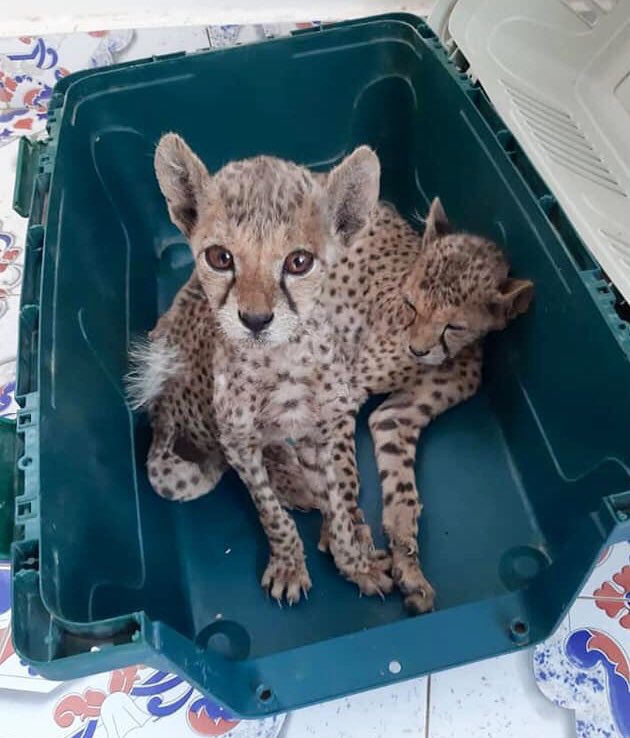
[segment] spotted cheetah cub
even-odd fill
[[[324,298],[347,362],[353,369],[355,412],[370,394],[390,394],[368,419],[382,486],[384,531],[389,541],[392,559],[392,576],[411,612],[422,613],[433,609],[435,594],[420,565],[418,545],[418,522],[422,507],[415,477],[415,454],[421,432],[437,416],[475,394],[481,381],[482,341],[487,332],[504,329],[508,322],[527,310],[533,294],[531,281],[509,277],[509,263],[497,245],[477,235],[454,231],[438,198],[431,205],[422,236],[391,207],[381,202],[372,213],[369,223],[352,243],[328,277]],[[350,514],[359,520],[355,441],[355,413],[348,413],[339,427],[334,455],[338,484]],[[301,470],[284,465],[270,468],[281,494],[290,495]]]
[[[383,528],[389,540],[392,557],[392,575],[411,612],[420,613],[433,609],[435,592],[421,570],[418,554],[418,521],[422,507],[415,477],[415,453],[421,431],[437,416],[475,394],[481,381],[482,341],[487,332],[504,329],[508,322],[527,310],[534,292],[531,281],[509,277],[509,261],[498,246],[482,237],[453,229],[438,198],[433,200],[422,235],[418,234],[393,208],[382,203],[373,211],[369,224],[353,242],[329,278],[324,297],[359,391],[356,395],[357,407],[371,394],[392,393],[370,416],[369,423],[382,485],[383,507]],[[339,484],[350,513],[358,506],[353,414],[344,417],[334,454]]]
[[[298,529],[282,503],[320,508],[330,534],[330,550],[340,571],[366,594],[388,591],[393,586],[382,562],[362,542],[335,478],[332,447],[340,425],[352,408],[350,372],[337,345],[334,330],[320,298],[325,279],[340,252],[346,251],[369,217],[378,197],[380,165],[373,151],[361,146],[322,181],[298,165],[266,156],[230,163],[213,176],[179,136],[169,133],[160,140],[155,157],[156,172],[171,218],[189,240],[195,263],[193,275],[178,294],[170,310],[160,319],[142,356],[142,369],[131,382],[139,403],[148,405],[154,433],[148,461],[148,475],[155,489],[165,498],[191,499],[212,489],[227,463],[237,471],[251,494],[270,545],[270,558],[261,581],[274,598],[296,602],[311,586]],[[264,455],[275,448],[291,449],[309,487],[280,499],[270,482]]]

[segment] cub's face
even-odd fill
[[[194,255],[196,272],[221,329],[229,340],[282,344],[298,334],[317,301],[325,277],[339,253],[364,225],[377,200],[380,169],[376,155],[366,147],[359,147],[324,179],[316,178],[307,170],[290,162],[264,156],[228,164],[213,176],[178,135],[168,133],[160,140],[155,157],[156,173],[173,221],[188,238]]]
[[[453,233],[440,202],[437,198],[432,204],[426,223],[421,250],[416,263],[403,286],[403,297],[409,314],[408,333],[409,350],[420,363],[436,365],[457,354],[465,347],[493,330],[501,330],[511,320],[528,309],[533,295],[533,285],[530,281],[508,278],[508,261],[496,245],[480,237],[464,233]]]

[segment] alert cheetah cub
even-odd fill
[[[332,451],[338,428],[353,407],[350,372],[337,345],[334,330],[320,298],[324,282],[339,254],[348,249],[377,202],[380,167],[375,154],[365,146],[354,151],[324,180],[316,179],[309,171],[295,164],[264,156],[228,164],[213,176],[179,136],[169,133],[161,139],[155,155],[156,174],[172,220],[188,238],[195,260],[194,273],[154,330],[144,355],[144,369],[134,380],[138,402],[148,404],[154,435],[148,461],[148,474],[155,489],[164,497],[190,500],[212,488],[228,462],[240,475],[256,506],[270,546],[270,559],[261,581],[274,598],[296,602],[311,586],[298,530],[281,503],[319,507],[330,532],[330,550],[340,571],[368,595],[389,590],[392,585],[382,561],[363,545],[335,478]],[[265,462],[265,449],[291,449],[309,487],[280,499],[271,485]]]

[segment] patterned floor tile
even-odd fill
[[[35,736],[46,738],[199,738],[206,736],[223,736],[227,738],[277,738],[285,719],[283,715],[261,720],[241,721],[213,702],[207,699],[174,674],[143,667],[129,667],[96,675],[87,679],[57,684],[48,695],[36,695],[23,692],[0,691],[0,738]]]
[[[47,106],[56,83],[70,72],[115,63],[118,53],[125,49],[135,36],[133,31],[98,31],[65,35],[25,36],[13,39],[0,39],[0,145],[20,135],[42,134],[45,127]]]
[[[294,712],[289,715],[281,738],[404,738],[424,738],[425,734],[427,695],[427,678],[421,678],[326,703]]]
[[[630,542],[622,542],[606,549],[603,553],[590,576],[582,589],[581,596],[604,599],[624,599],[630,587]],[[623,567],[628,567],[625,573]]]
[[[177,52],[192,52],[209,47],[209,38],[205,26],[195,27],[167,28],[153,28],[139,29],[134,32],[133,38],[124,50],[116,54],[117,61],[122,62],[130,60],[162,55]]]
[[[14,140],[4,146],[0,146],[0,170],[7,175],[0,178],[0,416],[12,416],[17,408],[14,398],[15,390],[17,342],[19,314],[19,297],[22,280],[23,258],[23,247],[27,221],[16,214],[12,209],[13,185],[17,160],[18,141]]]
[[[498,738],[502,736],[513,738],[530,738],[537,735],[546,738],[569,738],[574,736],[574,724],[572,715],[554,705],[537,692],[532,667],[532,650],[528,649],[505,656],[454,669],[432,676],[430,683],[430,706],[427,735],[431,738]]]
[[[27,220],[15,213],[12,206],[15,175],[18,153],[18,142],[14,141],[0,148],[0,171],[3,175],[0,179],[0,219],[2,226],[0,230],[13,232],[19,242],[23,241],[26,230]]]
[[[630,663],[628,659],[628,638],[616,621],[607,620],[605,614],[595,608],[592,600],[578,600],[553,637],[536,648],[534,659],[535,677],[540,691],[556,704],[575,713],[575,725],[578,738],[628,738],[630,731]]]
[[[630,655],[630,602],[626,600],[610,600],[599,598],[579,598],[573,605],[569,614],[571,629],[592,628],[607,635],[615,641],[624,652]]]
[[[277,24],[235,25],[212,25],[207,27],[211,48],[221,48],[264,40],[268,38],[287,35],[293,30],[299,27],[310,27],[315,23],[275,23]]]

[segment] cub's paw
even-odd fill
[[[391,574],[392,564],[392,558],[389,552],[381,549],[373,549],[369,554],[370,559],[373,567],[376,567],[386,573]]]
[[[281,604],[283,597],[291,605],[299,602],[302,593],[306,597],[312,585],[306,566],[304,558],[283,558],[272,555],[262,577],[261,583],[268,593]]]
[[[387,551],[380,549],[376,549],[373,540],[370,526],[364,522],[355,523],[354,530],[355,538],[360,550],[362,558],[368,557],[373,565],[385,572],[390,572],[392,564],[392,560],[391,555]]]
[[[391,591],[393,587],[393,582],[389,572],[391,568],[391,557],[385,552],[374,548],[369,527],[362,524],[354,524],[349,531],[341,526],[339,531],[334,527],[329,527],[330,536],[328,540],[328,545],[339,571],[349,580],[356,584],[362,594],[383,596]],[[369,538],[361,535],[361,530],[366,531]],[[369,539],[369,546],[365,541]]]
[[[352,576],[351,580],[358,586],[361,593],[369,596],[374,595],[378,595],[382,597],[392,591],[393,587],[393,582],[390,576],[384,571],[377,566],[371,566],[367,572],[358,573]]]
[[[359,522],[354,524],[354,534],[363,552],[370,553],[374,551],[374,545],[370,526],[363,522]]]
[[[318,550],[324,553],[328,552],[330,548],[330,523],[325,519],[323,519],[320,531],[320,538],[318,544]]]
[[[388,555],[383,552],[374,551],[368,556],[361,556],[355,566],[345,572],[347,578],[356,584],[362,594],[370,596],[373,595],[379,595],[382,597],[392,591],[394,584],[389,572],[391,565],[391,561]]]
[[[411,614],[423,614],[434,610],[435,592],[430,584],[429,586],[411,594],[404,598],[404,605]]]
[[[434,610],[435,591],[423,574],[415,554],[402,557],[395,556],[392,571],[394,581],[405,597],[404,601],[407,608],[412,614],[421,614]]]

